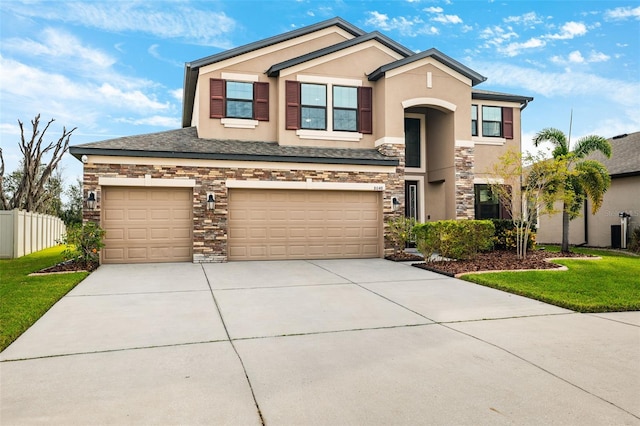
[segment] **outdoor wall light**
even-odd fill
[[[96,203],[96,199],[95,192],[91,191],[88,194],[87,201],[86,199],[88,209],[93,210],[95,209]]]
[[[393,211],[397,211],[400,207],[400,203],[397,197],[392,197],[392,209]]]
[[[215,198],[213,193],[208,193],[207,196],[206,204],[207,210],[214,210],[215,206]]]

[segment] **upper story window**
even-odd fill
[[[244,118],[253,119],[253,83],[229,81],[226,81],[226,117],[235,118]]]
[[[471,132],[472,136],[478,136],[478,106],[476,105],[472,105],[471,110]]]
[[[480,111],[477,105],[472,105],[471,114],[471,126],[472,136],[478,136],[495,138],[514,139],[513,116],[513,108],[509,107],[504,107],[483,105]],[[481,136],[479,133],[479,122],[481,122]],[[481,111],[481,117],[478,116]]]
[[[335,84],[321,84],[293,81],[287,80],[285,86],[285,101],[286,105],[285,124],[287,130],[320,130],[330,132],[337,132],[372,133],[372,87],[354,87]]]
[[[210,118],[224,118],[245,119],[261,121],[269,121],[269,83],[265,82],[251,82],[229,81],[221,79],[210,79]]]
[[[357,116],[358,106],[357,87],[333,86],[333,124],[334,130],[341,131],[357,131]]]
[[[502,137],[502,107],[484,106],[482,108],[482,135],[490,137]]]
[[[327,126],[326,120],[327,114],[327,94],[325,85],[302,83],[300,88],[301,92],[301,118],[300,127],[303,129],[326,130]]]

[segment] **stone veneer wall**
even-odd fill
[[[475,213],[474,174],[474,147],[455,147],[455,180],[456,196],[455,200],[456,206],[456,219],[474,219]]]
[[[383,196],[383,217],[385,232],[387,220],[401,214],[401,210],[393,212],[390,199],[395,196],[403,203],[404,193],[404,186],[402,178],[404,169],[404,150],[400,151],[394,145],[380,149],[385,155],[398,154],[401,160],[395,173],[351,172],[331,171],[279,170],[241,168],[217,168],[189,166],[175,166],[131,165],[117,164],[117,157],[114,157],[114,164],[96,164],[90,163],[84,165],[84,192],[95,191],[98,202],[95,210],[90,211],[85,209],[83,215],[84,220],[100,223],[102,194],[98,182],[98,177],[131,178],[143,178],[148,174],[154,179],[170,179],[181,178],[196,179],[193,195],[193,262],[227,262],[228,191],[225,184],[227,179],[244,180],[289,181],[304,181],[311,179],[316,182],[337,182],[380,183],[386,184]],[[216,200],[215,211],[208,211],[205,207],[207,192],[214,192]],[[384,255],[391,254],[394,250],[385,238]]]

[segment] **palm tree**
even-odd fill
[[[606,139],[600,136],[592,135],[586,136],[578,140],[572,152],[570,142],[562,131],[554,128],[545,128],[535,135],[533,141],[536,147],[545,142],[550,142],[554,147],[552,154],[554,159],[565,159],[569,172],[563,188],[564,192],[562,215],[562,252],[569,252],[569,221],[580,215],[580,209],[585,199],[589,199],[592,203],[592,213],[596,213],[602,204],[604,194],[609,187],[611,182],[608,171],[602,163],[584,158],[596,151],[603,153],[608,159],[611,155],[611,145]]]

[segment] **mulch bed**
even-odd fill
[[[385,259],[394,261],[398,262],[403,261],[420,261],[424,260],[422,256],[402,251],[401,251],[396,254],[397,255],[386,256]]]
[[[69,272],[92,271],[96,269],[99,265],[98,263],[94,262],[87,264],[75,261],[76,260],[69,260],[41,270],[37,271],[36,274],[58,273]]]
[[[515,251],[495,251],[478,254],[475,259],[465,260],[437,261],[413,264],[412,266],[440,273],[449,276],[455,276],[458,274],[482,271],[498,271],[515,270],[538,269],[556,269],[562,266],[549,262],[544,259],[563,257],[591,257],[588,255],[573,253],[547,252],[543,250],[527,251],[526,259],[518,259],[516,255]]]

